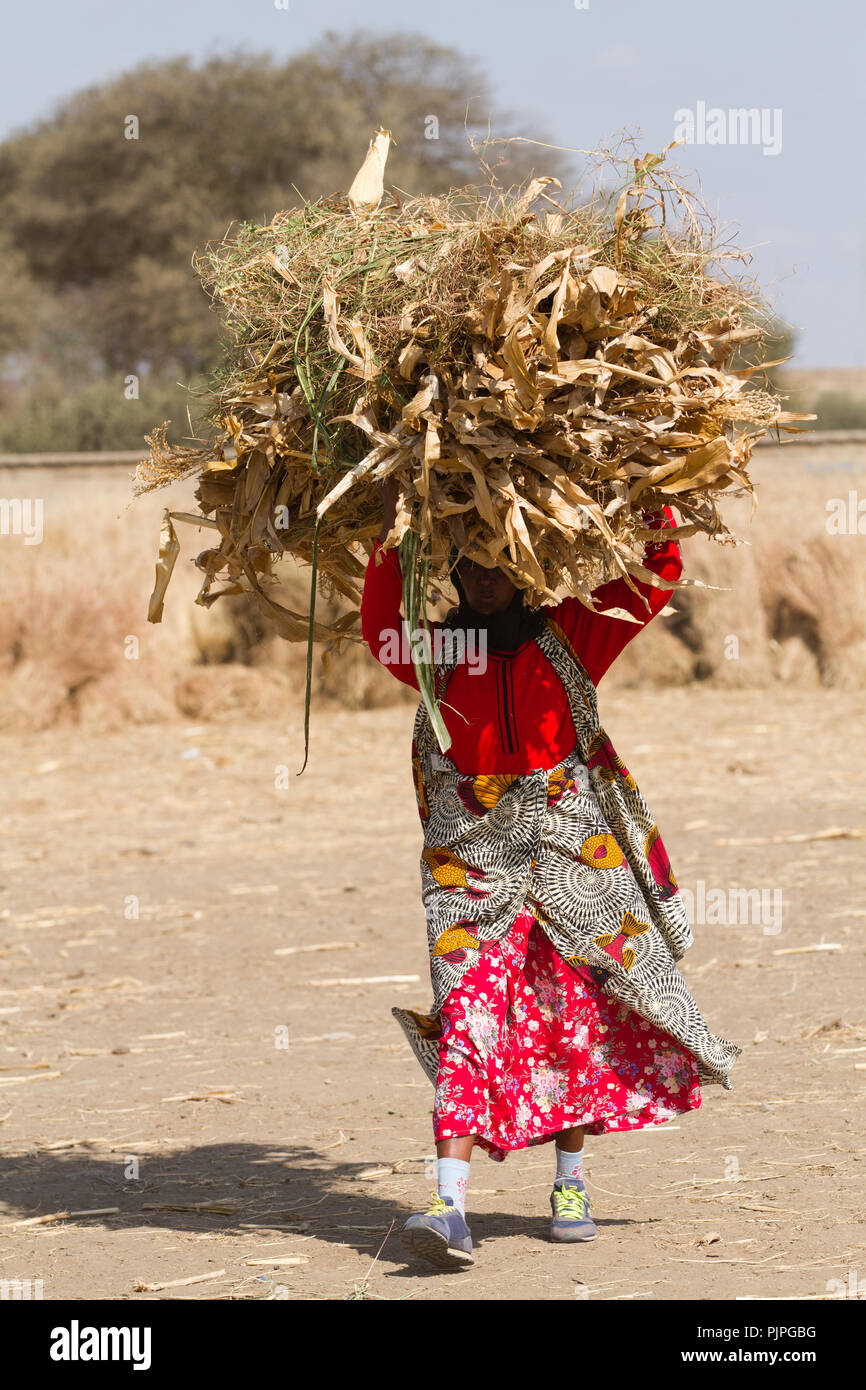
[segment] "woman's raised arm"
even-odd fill
[[[666,605],[673,591],[655,586],[645,581],[635,580],[638,590],[649,600],[649,613],[641,600],[621,577],[595,588],[592,592],[599,608],[621,607],[638,619],[638,623],[589,611],[577,598],[568,597],[551,612],[551,617],[563,628],[594,685],[598,682],[625,647]],[[673,537],[646,544],[644,564],[663,580],[679,579],[684,567],[679,543]],[[665,505],[661,511],[643,513],[646,524],[653,529],[676,529],[676,522],[670,507]]]
[[[383,518],[380,532],[367,566],[361,605],[361,621],[362,635],[374,657],[403,683],[418,689],[417,679],[411,660],[399,660],[406,652],[400,608],[402,597],[402,576],[397,549],[382,550],[382,543],[394,524],[398,489],[395,479],[386,479],[381,488],[383,499]]]

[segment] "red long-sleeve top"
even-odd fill
[[[514,652],[501,654],[488,649],[486,669],[482,672],[467,661],[455,665],[441,711],[452,741],[447,753],[460,771],[468,774],[525,773],[534,769],[554,767],[574,749],[576,737],[565,688],[550,662],[531,637]],[[589,611],[577,598],[569,597],[546,609],[568,638],[595,685],[624,648],[667,603],[672,591],[641,581],[634,581],[651,606],[649,613],[636,593],[620,577],[591,591],[600,608],[621,607],[638,619],[638,623]],[[393,662],[394,643],[388,634],[402,631],[401,605],[402,581],[398,553],[393,549],[382,552],[378,540],[366,570],[361,609],[362,634],[373,655],[401,682],[419,689],[411,661]],[[645,545],[645,565],[662,579],[679,579],[683,569],[680,545],[673,538]],[[653,529],[676,529],[676,523],[668,505],[661,511],[645,514],[646,523]]]

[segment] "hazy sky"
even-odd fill
[[[36,5],[4,0],[0,93],[0,137],[49,114],[58,101],[80,88],[121,74],[143,60],[187,54],[202,58],[239,47],[286,57],[306,48],[326,31],[414,29],[463,50],[484,64],[498,103],[521,112],[519,126],[498,133],[534,136],[533,118],[565,146],[589,148],[611,140],[626,126],[646,149],[658,150],[675,137],[675,112],[720,109],[725,118],[675,154],[680,165],[700,172],[705,200],[723,222],[737,224],[739,243],[756,256],[752,266],[779,312],[800,329],[796,366],[866,365],[866,198],[863,172],[865,19],[856,0],[724,0],[723,5],[684,0],[439,0],[422,5],[385,0],[146,0],[41,0]],[[763,111],[764,131],[738,141],[727,113],[742,107]],[[707,143],[714,130],[724,142]]]

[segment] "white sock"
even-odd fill
[[[583,1146],[579,1152],[571,1152],[560,1149],[555,1142],[556,1164],[556,1179],[568,1178],[583,1182],[583,1159],[584,1151]]]
[[[442,1198],[450,1197],[455,1207],[465,1216],[466,1191],[470,1166],[469,1162],[453,1158],[438,1158],[437,1163],[437,1173],[438,1193]]]

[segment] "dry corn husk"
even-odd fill
[[[207,419],[216,437],[194,449],[168,445],[163,424],[148,437],[151,457],[136,470],[136,492],[198,474],[198,507],[219,536],[196,560],[205,577],[197,602],[209,605],[224,593],[250,592],[287,640],[355,639],[363,574],[382,515],[377,483],[391,476],[400,484],[397,517],[386,545],[399,545],[410,535],[423,581],[419,601],[448,578],[449,550],[503,569],[534,605],[567,591],[592,608],[591,588],[612,577],[658,582],[642,563],[648,513],[670,502],[680,513],[679,537],[701,532],[718,541],[737,544],[718,511],[721,494],[755,493],[747,470],[754,442],[771,426],[783,430],[808,417],[784,411],[777,396],[750,386],[750,378],[772,362],[732,369],[733,356],[747,344],[760,354],[762,302],[751,286],[709,274],[720,258],[700,207],[665,168],[666,151],[627,164],[626,185],[614,206],[595,197],[570,210],[551,198],[559,181],[542,177],[509,194],[466,188],[443,198],[383,199],[383,171],[391,133],[378,130],[348,196],[336,196],[278,214],[266,227],[245,226],[196,257],[197,268],[231,334]],[[274,597],[274,561],[286,552],[313,565],[310,612],[289,610]],[[177,544],[167,515],[150,618],[158,622]],[[314,622],[316,585],[349,601],[346,615],[329,625]]]

